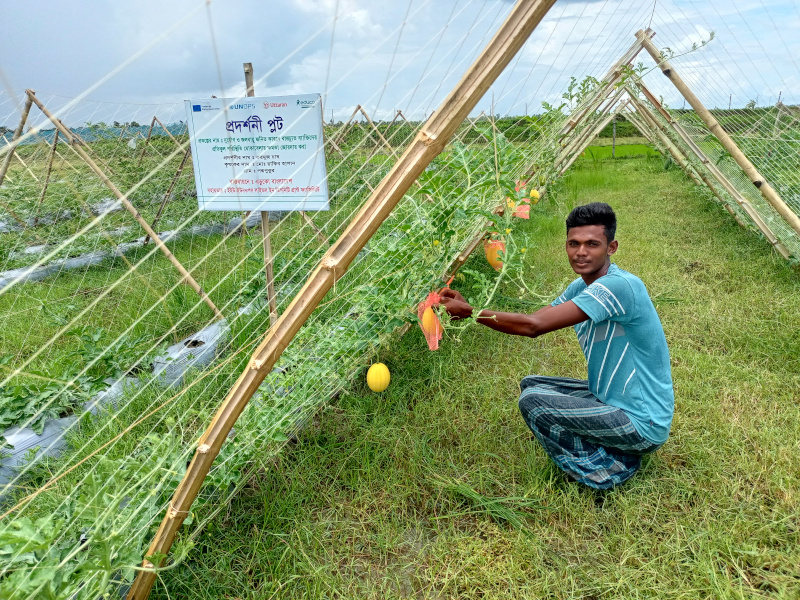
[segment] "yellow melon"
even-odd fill
[[[422,329],[426,334],[431,335],[438,336],[442,329],[439,319],[432,307],[428,307],[423,313],[422,320]]]
[[[367,373],[367,384],[372,391],[377,392],[382,392],[390,385],[390,373],[388,367],[382,363],[376,363],[370,367]]]
[[[484,240],[484,249],[487,260],[492,267],[498,272],[503,267],[503,261],[500,256],[500,252],[505,252],[505,242],[498,240]]]

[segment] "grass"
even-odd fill
[[[586,364],[571,331],[560,331],[535,340],[505,336],[477,327],[454,335],[448,331],[439,352],[429,352],[416,328],[377,358],[391,367],[393,384],[381,395],[370,393],[363,382],[318,413],[311,425],[275,459],[264,459],[259,474],[198,537],[186,562],[161,574],[153,598],[796,598],[800,596],[800,404],[800,277],[755,234],[740,229],[728,215],[660,159],[600,160],[580,160],[552,196],[535,208],[529,227],[538,244],[530,256],[528,277],[543,296],[554,298],[573,277],[563,254],[563,218],[572,205],[605,200],[615,207],[619,219],[617,264],[643,278],[662,318],[671,353],[676,394],[676,414],[670,439],[626,486],[602,494],[567,482],[532,438],[517,410],[518,379],[531,373],[584,377]],[[506,287],[497,308],[531,310],[540,302]],[[476,254],[469,266],[485,268]]]

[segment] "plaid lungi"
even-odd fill
[[[556,465],[577,481],[596,489],[607,489],[621,484],[634,475],[641,465],[642,455],[655,451],[661,445],[652,443],[639,434],[623,410],[603,403],[590,392],[587,381],[567,378],[536,376],[528,376],[521,381],[520,410],[529,427]]]

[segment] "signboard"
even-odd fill
[[[199,209],[213,211],[328,210],[329,206],[323,139],[321,98],[319,93],[277,97],[248,97],[234,100],[217,98],[185,101],[197,192]]]

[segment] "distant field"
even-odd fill
[[[635,144],[617,145],[615,153],[616,158],[621,158],[661,156],[660,154],[650,146],[636,142]],[[603,139],[599,139],[595,142],[602,142],[598,145],[589,146],[584,153],[582,158],[586,160],[597,159],[606,159],[611,158],[612,153],[612,149],[611,145],[602,145]]]
[[[617,137],[616,142],[617,146],[628,145],[647,144],[646,138],[639,136],[633,136],[629,137]],[[611,137],[598,137],[593,141],[592,146],[611,146],[613,141]]]

